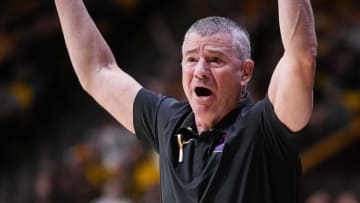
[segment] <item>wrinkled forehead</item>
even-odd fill
[[[183,42],[182,51],[183,55],[188,53],[191,52],[203,50],[216,50],[230,53],[234,52],[235,54],[235,48],[232,35],[228,33],[218,33],[206,36],[202,36],[196,33],[188,33],[185,37]]]

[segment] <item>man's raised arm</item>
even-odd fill
[[[281,36],[284,49],[284,54],[274,71],[269,87],[268,94],[270,100],[274,106],[275,112],[283,124],[287,126],[292,131],[296,131],[300,130],[306,125],[310,118],[312,110],[313,100],[313,84],[315,72],[316,55],[317,43],[314,25],[314,20],[310,0],[278,0],[279,8],[279,16]]]
[[[117,65],[114,57],[109,47],[101,35],[92,19],[89,15],[82,0],[55,0],[55,2],[66,44],[70,57],[73,66],[82,86],[88,93],[123,125],[134,133],[133,120],[133,105],[136,95],[141,87],[136,81],[120,69]]]

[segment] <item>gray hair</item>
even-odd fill
[[[249,34],[246,29],[234,21],[223,17],[214,16],[210,17],[207,17],[199,20],[192,24],[192,25],[185,34],[185,38],[188,34],[193,33],[198,34],[202,36],[208,36],[219,33],[227,33],[232,34],[234,47],[238,55],[240,60],[243,60],[251,58],[251,48],[250,43]]]

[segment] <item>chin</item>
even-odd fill
[[[214,115],[216,111],[210,107],[208,107],[210,106],[200,105],[197,104],[192,106],[192,109],[196,117],[208,118],[208,119],[210,118],[214,116],[212,115]]]

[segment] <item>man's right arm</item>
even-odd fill
[[[141,85],[119,68],[109,47],[102,36],[88,13],[82,0],[55,0],[55,2],[66,44],[72,64],[83,88],[102,106],[125,127],[132,132],[134,132],[133,117],[133,105],[136,96],[141,87]]]

